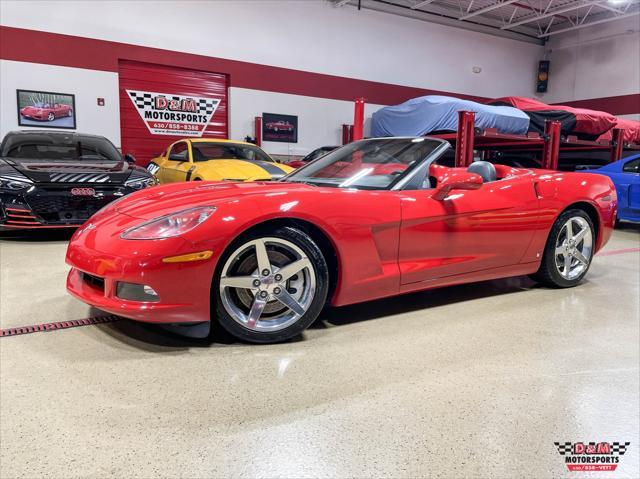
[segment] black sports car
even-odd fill
[[[58,227],[77,227],[106,204],[136,190],[156,184],[156,179],[143,168],[135,166],[133,157],[129,155],[122,156],[115,146],[105,137],[75,133],[42,131],[17,131],[6,134],[0,147],[0,229],[8,229]]]

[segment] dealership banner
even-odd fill
[[[126,90],[130,98],[151,134],[160,135],[172,135],[201,137],[220,103],[219,99],[190,96],[186,96],[144,91]]]

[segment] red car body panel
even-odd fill
[[[293,160],[286,163],[287,165],[293,168],[299,168],[306,165],[307,163],[301,160]]]
[[[99,212],[75,233],[69,244],[67,261],[72,267],[66,285],[71,294],[103,310],[140,321],[167,323],[209,321],[211,308],[211,287],[219,258],[234,239],[253,226],[273,219],[295,219],[312,223],[326,235],[335,249],[338,263],[338,282],[330,304],[339,306],[441,286],[531,273],[537,271],[551,225],[564,209],[575,203],[585,203],[598,213],[596,251],[606,243],[612,232],[616,206],[615,188],[608,178],[598,175],[538,170],[518,170],[498,165],[499,181],[484,184],[479,190],[455,191],[442,201],[431,198],[435,190],[400,191],[339,189],[292,183],[257,182],[253,183],[174,183],[134,193]],[[180,237],[161,240],[124,240],[120,236],[123,231],[148,220],[188,208],[212,204],[218,209],[207,221]],[[150,285],[161,297],[158,303],[127,301],[115,297],[116,281]],[[206,250],[213,251],[212,257],[206,261],[166,264],[162,258]],[[80,271],[105,279],[104,292],[84,281]],[[440,178],[458,170],[432,165],[431,175]]]
[[[44,121],[48,120],[49,114],[53,112],[54,118],[57,118],[69,116],[69,112],[71,111],[71,106],[63,104],[55,104],[51,107],[26,106],[20,109],[20,114],[27,118]]]

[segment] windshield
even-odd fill
[[[10,158],[35,160],[62,161],[95,160],[102,161],[121,161],[121,155],[112,143],[105,138],[75,135],[55,134],[42,134],[34,133],[8,135],[2,145],[2,156]]]
[[[382,138],[362,140],[346,145],[331,152],[287,176],[284,181],[302,182],[323,186],[362,189],[387,189],[391,188],[405,177],[443,144],[441,141],[424,138]]]
[[[197,162],[200,161],[206,161],[220,159],[237,159],[255,161],[253,160],[272,162],[274,161],[258,148],[244,145],[221,143],[205,143],[199,144],[193,141],[192,146],[193,159]]]

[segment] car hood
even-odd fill
[[[294,170],[284,165],[278,163],[263,161],[248,160],[228,159],[214,159],[196,163],[197,167],[197,172],[203,175],[207,180],[237,180],[241,181],[246,180],[253,181],[262,180],[277,179]]]
[[[4,162],[36,183],[121,183],[129,177],[133,168],[125,161],[92,161],[88,160],[76,161],[54,161],[11,158],[3,158]]]
[[[33,106],[22,107],[21,111],[30,112],[36,112],[40,111],[47,110],[46,108]]]
[[[191,182],[187,183],[174,183],[160,186],[134,193],[117,202],[114,209],[119,213],[141,219],[150,219],[186,209],[201,206],[214,205],[238,200],[242,198],[259,195],[276,195],[311,189],[316,187],[297,183],[271,182]]]

